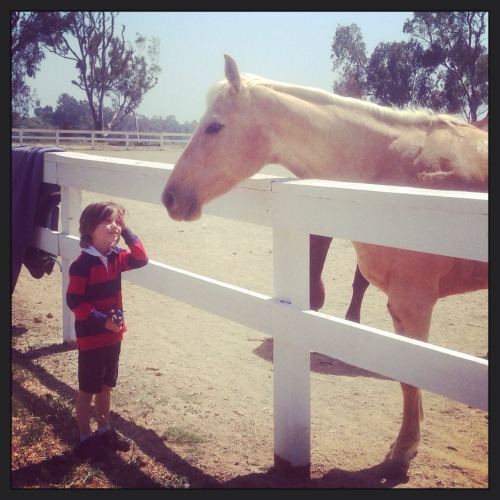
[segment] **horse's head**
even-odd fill
[[[242,180],[251,176],[257,172],[268,162],[271,140],[266,128],[265,119],[259,115],[250,91],[244,83],[234,60],[225,54],[225,73],[226,79],[213,86],[209,95],[209,105],[190,141],[175,166],[164,188],[161,199],[172,219],[190,221],[198,219],[201,215],[203,205],[215,198],[227,192]]]

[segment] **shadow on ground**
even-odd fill
[[[389,378],[384,376],[343,362],[320,353],[312,352],[310,370],[317,373],[337,376],[366,377],[377,379],[392,380]],[[264,340],[260,346],[252,351],[261,358],[270,362],[273,362],[273,337]]]

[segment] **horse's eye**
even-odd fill
[[[215,123],[211,123],[206,129],[206,133],[211,134],[215,134],[219,132],[224,126],[221,124],[214,122]]]

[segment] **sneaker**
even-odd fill
[[[86,459],[92,459],[99,460],[107,458],[109,454],[109,450],[97,439],[95,434],[84,441],[80,441],[75,447],[73,451],[74,455],[79,458]]]
[[[131,447],[134,442],[130,439],[122,435],[114,429],[112,428],[107,431],[98,435],[97,430],[94,434],[99,441],[105,448],[120,451],[129,451]]]

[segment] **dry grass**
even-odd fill
[[[190,488],[185,478],[174,475],[141,451],[137,446],[127,453],[118,452],[105,462],[93,462],[79,459],[73,456],[72,449],[74,444],[76,423],[72,398],[52,393],[41,380],[42,370],[30,362],[29,356],[13,349],[12,378],[12,402],[11,489],[47,489],[154,488]]]

